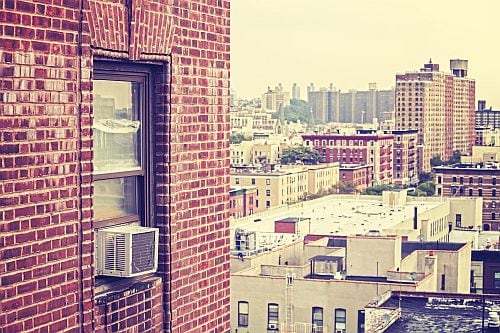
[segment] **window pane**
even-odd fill
[[[94,215],[96,220],[115,218],[130,215],[138,215],[137,194],[137,177],[126,177],[124,178],[120,178],[105,180],[95,181],[94,188]]]
[[[139,170],[141,166],[140,146],[141,124],[139,117],[139,84],[131,82],[102,80],[94,80],[94,99],[93,104],[94,118],[93,122],[94,136],[94,165],[96,173],[107,173],[124,171]]]

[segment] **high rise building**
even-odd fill
[[[266,92],[262,96],[262,109],[267,110],[275,111],[279,111],[285,107],[290,105],[290,93],[283,91],[283,86],[282,88],[281,82],[274,90],[269,87]]]
[[[478,100],[478,108],[476,111],[476,127],[483,127],[495,129],[500,129],[500,110],[495,110],[491,108],[493,107],[486,108],[486,100]]]
[[[300,98],[300,86],[297,85],[297,83],[293,83],[292,88],[292,99],[296,99],[299,100]]]
[[[439,71],[439,65],[429,62],[419,71],[396,75],[396,97],[395,126],[397,130],[417,129],[418,133],[418,143],[421,147],[419,157],[419,171],[431,171],[430,159],[438,155],[443,161],[452,157],[454,151],[458,150],[464,153],[470,153],[474,143],[475,129],[475,81],[467,77],[468,60],[450,60],[450,66],[452,73],[449,74]]]
[[[229,34],[230,0],[204,2],[147,0],[133,1],[82,0],[51,2],[26,1],[2,7],[0,62],[0,261],[0,332],[172,332],[226,332],[230,331],[229,266],[230,247],[229,228],[229,81],[230,73]],[[8,25],[12,34],[2,33]]]
[[[336,89],[331,83],[329,88],[321,88],[317,91],[313,90],[308,89],[308,100],[313,110],[313,114],[317,122],[333,122],[356,123],[372,123],[374,119],[383,120],[391,119],[394,111],[394,90],[378,90],[375,83],[370,83],[368,90],[364,91],[350,90],[344,93]]]

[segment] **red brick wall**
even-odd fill
[[[164,279],[163,309],[166,315],[165,328],[175,332],[220,332],[229,330],[229,225],[228,202],[229,178],[229,0],[180,1],[66,0],[54,3],[36,3],[19,0],[7,0],[0,3],[0,303],[0,327],[9,332],[93,331],[100,322],[99,311],[96,307],[93,276],[92,147],[91,78],[93,58],[146,62],[153,61],[163,68],[158,74],[156,130],[157,225],[161,228],[160,272]]]
[[[154,278],[147,281],[137,283],[131,290],[113,293],[101,298],[97,298],[94,310],[96,320],[94,332],[98,333],[113,332],[163,332],[163,311],[162,282],[160,278]]]
[[[296,233],[296,227],[297,227],[296,223],[284,222],[275,221],[275,225],[274,232],[277,233]]]

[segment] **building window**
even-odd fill
[[[259,200],[255,200],[255,207],[258,208],[259,206]]]
[[[473,196],[473,189],[469,189],[469,196]]]
[[[500,272],[495,272],[494,275],[494,288],[496,289],[500,288]]]
[[[93,121],[94,187],[94,216],[96,228],[126,223],[134,223],[146,226],[152,226],[154,222],[150,219],[152,208],[152,196],[151,157],[154,156],[151,144],[153,135],[150,127],[153,101],[151,92],[154,84],[151,72],[148,67],[136,66],[111,65],[97,61],[94,65],[93,96]]]
[[[235,184],[238,185],[240,184],[240,179],[238,178],[235,179]]]
[[[494,220],[492,221],[496,220],[496,214],[497,213],[493,212],[491,214],[491,220]]]
[[[255,178],[252,178],[251,180],[251,184],[254,185],[256,184],[256,182]]]
[[[442,189],[440,188],[437,189],[438,193],[436,194],[441,195],[442,193]]]
[[[457,191],[456,187],[453,187],[452,190],[452,195],[455,195]]]
[[[464,181],[463,177],[460,177],[459,180],[460,184],[463,184],[464,182]]]
[[[271,207],[271,203],[268,199],[266,202],[266,208],[270,208]]]
[[[239,303],[238,301],[238,327],[248,327],[249,319],[249,303],[244,301],[240,301]]]
[[[323,308],[319,307],[313,307],[312,310],[312,323],[313,329],[316,329],[312,332],[320,332],[322,333],[323,323]]]
[[[492,197],[496,197],[496,189],[492,189]]]
[[[270,196],[271,195],[270,190],[271,189],[266,189],[266,196]]]
[[[461,227],[461,218],[462,218],[461,214],[456,214],[456,227]]]
[[[482,189],[478,189],[478,196],[480,196],[481,197],[483,193]]]
[[[454,184],[457,180],[456,176],[453,176],[452,181]]]
[[[438,176],[437,181],[438,179],[438,184],[442,184],[442,177],[440,176]]]
[[[478,179],[478,184],[481,185],[482,185],[483,181],[483,179],[484,178],[480,177]]]
[[[344,333],[346,329],[346,310],[344,309],[335,309],[335,323],[334,321],[335,332],[339,331],[338,330]]]
[[[268,304],[268,329],[271,330],[278,330],[279,324],[279,308],[278,304],[277,304],[272,303]]]
[[[365,331],[365,310],[358,310],[358,333],[364,333]]]
[[[472,185],[473,183],[473,177],[469,177],[469,184]]]
[[[270,179],[266,179],[266,185],[270,185]]]
[[[441,290],[445,290],[446,288],[446,284],[445,284],[446,282],[445,277],[446,279],[445,274],[442,274],[441,277]]]
[[[497,183],[496,178],[492,178],[492,185],[496,185]]]

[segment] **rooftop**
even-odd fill
[[[401,317],[385,331],[386,333],[408,332],[481,332],[483,314],[482,313],[482,304],[480,300],[474,299],[439,297],[401,297],[393,296],[381,306],[396,308],[401,305]],[[488,319],[488,313],[499,310],[500,301],[485,301],[485,319]]]
[[[281,206],[247,217],[235,220],[232,226],[249,231],[268,233],[274,232],[274,222],[292,217],[303,218],[305,225],[305,233],[309,234],[330,235],[346,235],[365,234],[371,230],[382,230],[394,228],[402,222],[412,223],[414,208],[417,207],[419,215],[443,204],[439,199],[429,200],[416,200],[408,199],[407,204],[402,206],[384,204],[381,196],[339,195],[331,195],[316,199],[288,206]]]

